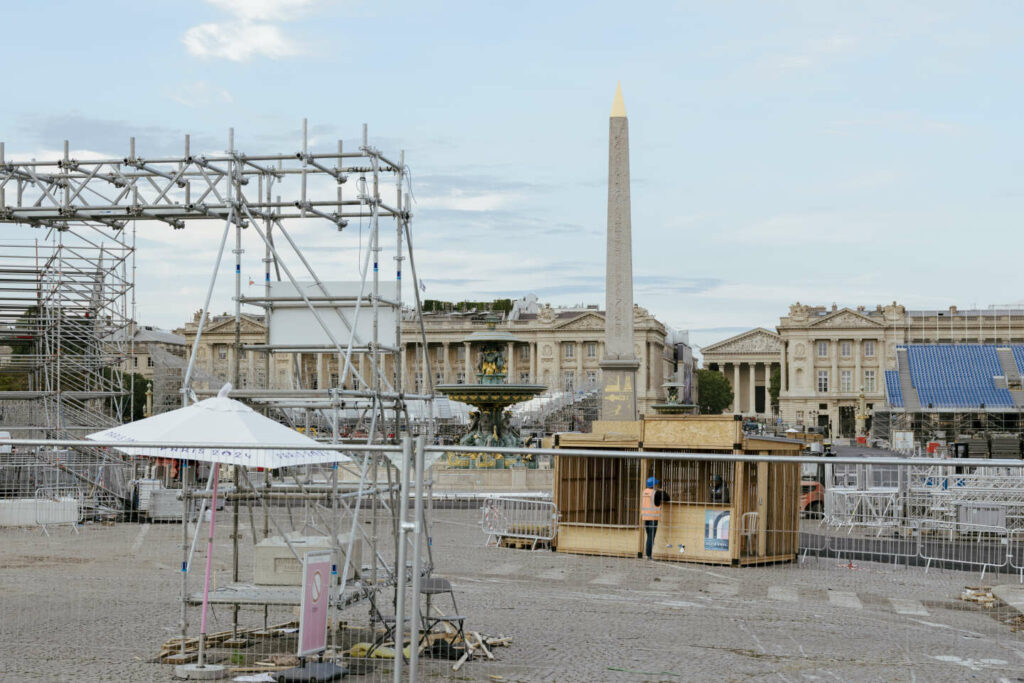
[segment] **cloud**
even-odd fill
[[[906,134],[952,135],[963,131],[963,126],[953,123],[925,117],[909,112],[893,111],[891,112],[882,112],[874,116],[852,119],[845,119],[833,121],[827,124],[824,130],[826,134],[841,135],[848,135],[859,130],[875,128],[895,131]]]
[[[806,248],[811,245],[863,244],[879,232],[877,226],[866,223],[851,221],[845,217],[824,213],[807,213],[803,214],[786,214],[775,216],[729,231],[720,231],[713,238],[733,244],[740,243],[748,245],[797,246]]]
[[[139,125],[121,120],[89,117],[76,112],[66,114],[46,115],[27,117],[19,121],[19,128],[27,140],[47,148],[57,147],[60,141],[68,139],[74,147],[104,151],[100,156],[127,156],[130,137],[136,137],[136,152],[143,157],[152,157],[156,155],[179,155],[184,153],[184,131],[156,125]],[[191,150],[195,153],[224,148],[226,142],[216,142],[210,137],[194,134],[191,139]]]
[[[188,107],[204,107],[217,104],[229,104],[233,102],[233,96],[226,90],[203,80],[188,84],[180,84],[167,91],[168,96],[175,101]]]
[[[804,70],[818,66],[838,56],[851,52],[858,43],[853,37],[838,34],[814,39],[805,42],[799,51],[767,57],[761,62],[761,69],[777,74]]]
[[[227,13],[232,17],[227,21],[198,24],[186,30],[182,40],[188,53],[199,58],[225,59],[237,62],[244,62],[258,56],[277,59],[295,56],[303,53],[300,44],[286,35],[277,24],[297,19],[309,11],[318,0],[206,0]]]
[[[255,56],[263,56],[273,59],[295,56],[301,53],[300,47],[286,37],[277,26],[270,24],[261,24],[242,21],[240,22],[210,23],[197,25],[188,29],[182,39],[187,51],[194,56],[205,58],[221,58],[239,62],[247,61]]]

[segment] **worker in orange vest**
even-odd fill
[[[642,494],[641,505],[641,519],[643,520],[646,537],[645,555],[648,560],[652,559],[654,541],[661,514],[661,505],[670,500],[669,495],[659,488],[660,483],[653,475],[647,479],[647,485]]]

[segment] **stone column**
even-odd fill
[[[637,369],[639,365],[634,355],[634,319],[631,235],[628,122],[620,86],[614,96],[609,126],[609,157],[606,258],[605,356],[601,363],[602,373],[602,385],[601,420],[633,421],[637,419]]]
[[[442,343],[444,383],[451,383],[455,380],[452,376],[452,371],[450,359],[450,342],[444,342]]]
[[[838,338],[832,338],[830,342],[831,364],[830,389],[830,393],[834,395],[837,394],[839,389],[838,362],[839,351],[838,346]]]
[[[538,383],[537,372],[537,342],[529,342],[529,362],[530,382],[535,384]]]
[[[577,388],[582,387],[584,374],[583,345],[582,341],[577,340],[575,343],[576,363],[576,378],[575,383]]]
[[[853,342],[852,352],[853,352],[855,359],[855,367],[853,383],[851,388],[855,392],[859,392],[863,386],[862,363],[861,355],[862,351],[862,341],[858,339]]]
[[[327,370],[327,354],[321,353],[316,355],[317,377],[317,385],[319,390],[324,390],[328,388],[329,384],[329,378]]]
[[[788,361],[787,357],[788,351],[788,346],[787,342],[783,341],[780,356],[780,397],[789,390],[791,385],[789,375]]]
[[[464,350],[465,360],[464,364],[465,380],[467,384],[473,383],[477,380],[474,376],[474,369],[471,354],[471,347],[469,342],[464,342]]]
[[[740,364],[734,361],[732,364],[733,366],[733,391],[734,395],[733,404],[733,413],[738,414],[742,414],[742,404],[740,390]]]
[[[748,390],[749,394],[749,411],[751,415],[756,415],[756,395],[755,391],[756,383],[756,363],[752,362],[749,365],[749,386]]]
[[[514,342],[509,342],[507,345],[506,372],[506,382],[510,384],[517,383],[517,379],[515,375],[515,346]]]

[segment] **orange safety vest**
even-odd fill
[[[655,489],[651,488],[645,488],[642,493],[641,508],[641,519],[645,521],[650,520],[660,520],[661,514],[661,507],[654,504]]]

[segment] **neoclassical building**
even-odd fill
[[[846,308],[802,305],[798,302],[790,306],[788,315],[781,317],[775,332],[759,328],[703,348],[704,367],[722,371],[732,384],[738,403],[730,410],[747,415],[768,416],[761,396],[766,393],[771,367],[777,364],[782,372],[778,415],[785,424],[826,426],[837,436],[854,436],[858,398],[862,390],[869,412],[885,402],[884,371],[897,369],[898,345],[910,343],[1024,343],[1024,306],[961,310],[954,306],[939,310],[909,310],[895,302],[885,306]]]
[[[702,353],[705,367],[721,372],[728,378],[733,389],[734,400],[727,412],[750,416],[764,416],[770,412],[769,389],[772,368],[783,364],[782,352],[783,342],[779,335],[764,328],[757,328],[703,348]]]
[[[507,373],[510,382],[545,384],[553,390],[562,391],[598,389],[601,385],[599,364],[604,354],[604,313],[596,308],[557,309],[545,304],[532,312],[514,312],[498,325],[515,335],[522,342],[509,345]],[[434,373],[434,384],[475,382],[475,358],[468,363],[469,345],[462,341],[472,332],[484,329],[483,315],[478,314],[439,313],[424,315],[428,353]],[[675,352],[667,328],[642,307],[634,306],[634,351],[640,364],[637,377],[638,407],[641,413],[665,398],[663,384],[671,379],[675,371]],[[407,361],[408,387],[425,387],[422,338],[417,326],[407,321],[403,326],[403,339]]]
[[[557,309],[545,304],[509,314],[498,324],[521,340],[506,351],[508,382],[541,383],[556,391],[600,388],[600,362],[603,357],[604,312],[593,308]],[[341,374],[338,353],[277,353],[243,348],[239,357],[239,388],[316,389],[339,387]],[[435,384],[475,382],[476,362],[464,340],[471,333],[486,328],[484,313],[425,313],[426,349]],[[634,349],[640,364],[637,378],[639,411],[665,399],[664,383],[672,379],[675,369],[675,351],[669,330],[645,309],[634,306]],[[196,360],[195,386],[212,389],[230,378],[235,358],[235,323],[232,315],[213,316],[204,328]],[[403,391],[417,393],[427,391],[423,337],[417,319],[406,311],[402,321]],[[266,328],[263,316],[242,314],[241,337],[242,346],[265,346]],[[193,344],[200,315],[197,311],[195,318],[178,331],[186,338],[186,358]],[[353,362],[362,377],[370,377],[370,360],[363,354]],[[384,374],[392,383],[396,375],[392,356],[384,356]],[[356,388],[356,382],[350,375],[345,387]]]

